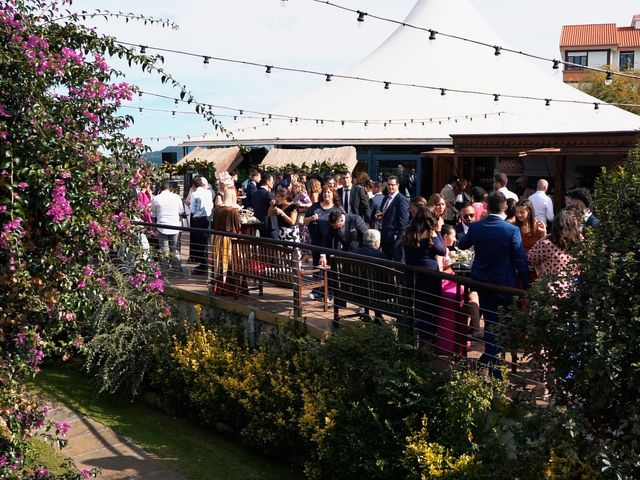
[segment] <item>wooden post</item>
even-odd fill
[[[566,191],[565,181],[566,183],[566,166],[567,160],[566,155],[561,155],[556,157],[554,163],[555,167],[554,190],[554,196],[553,200],[554,206],[554,213],[556,213],[564,207],[564,199]]]

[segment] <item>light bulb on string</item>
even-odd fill
[[[332,75],[330,74],[325,74],[325,83],[326,83],[328,87],[329,85],[332,80]]]
[[[605,80],[604,83],[606,86],[610,86],[613,82],[613,73],[610,71],[609,70],[606,74]]]
[[[143,114],[143,109],[141,106],[139,109],[139,115],[142,116]]]
[[[173,112],[172,110],[172,117],[175,118],[176,114],[176,113],[175,109]]]
[[[496,103],[500,101],[499,100],[500,95],[499,94],[495,94],[493,95],[494,99],[494,103],[495,101]]]
[[[499,46],[494,46],[494,55],[498,61],[500,59],[501,53],[502,48]]]
[[[272,71],[272,66],[267,65],[266,68],[265,72],[265,76],[268,78],[270,78]]]
[[[555,59],[553,61],[553,67],[552,65],[553,72],[554,74],[558,74],[560,71],[559,64],[560,66],[560,61]]]
[[[546,99],[545,100],[545,109],[548,110],[550,109],[551,101],[552,100],[548,98]]]
[[[357,13],[358,14],[357,21],[358,26],[361,27],[364,25],[365,17],[367,14],[368,13],[364,12],[358,10]]]
[[[144,92],[140,91],[138,93],[138,100],[141,101],[143,100],[143,93]]]
[[[435,30],[429,30],[429,35],[428,42],[429,46],[434,46],[435,44],[436,37],[437,33]]]
[[[594,105],[594,109],[596,113],[599,113],[600,109],[599,103],[595,102]]]
[[[446,94],[446,90],[445,88],[441,88],[440,91],[440,97],[443,102],[445,99]]]
[[[146,46],[144,45],[140,45],[140,54],[145,54],[146,52]]]
[[[207,69],[210,62],[210,57],[206,56],[204,56],[203,59],[203,68],[206,69]]]
[[[384,88],[385,90],[389,90],[390,88],[390,82],[385,81],[384,84]]]

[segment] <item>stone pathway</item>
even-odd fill
[[[79,469],[97,467],[102,470],[97,479],[108,480],[116,479],[171,480],[184,480],[184,477],[169,468],[155,456],[146,452],[129,440],[117,434],[111,429],[72,410],[65,406],[54,403],[48,416],[50,420],[70,423],[71,428],[68,434],[68,446],[62,450],[62,454],[73,459]]]

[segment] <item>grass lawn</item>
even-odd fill
[[[155,454],[173,469],[189,479],[218,480],[296,480],[305,478],[299,470],[278,463],[233,441],[226,440],[212,431],[193,424],[185,419],[174,417],[159,411],[141,402],[132,402],[122,399],[104,396],[95,398],[93,388],[85,375],[71,368],[47,367],[35,378],[34,385],[37,390],[126,436],[146,450]]]

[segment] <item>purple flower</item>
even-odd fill
[[[56,431],[60,436],[61,438],[65,438],[68,431],[69,431],[70,427],[69,423],[63,422],[56,422],[54,423],[56,430]]]

